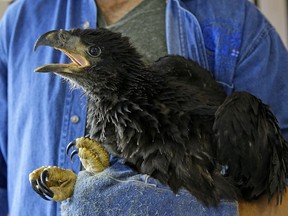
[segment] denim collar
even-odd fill
[[[177,54],[193,60],[198,62],[203,68],[209,69],[208,62],[205,50],[204,40],[202,34],[199,22],[193,14],[185,8],[181,1],[175,0],[168,0],[166,10],[166,37],[168,53],[171,54]]]

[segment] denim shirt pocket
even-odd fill
[[[203,14],[198,14],[197,17],[189,10],[181,5],[181,1],[173,0],[169,0],[167,4],[166,23],[168,54],[178,54],[198,62],[203,67],[209,70],[214,79],[222,86],[228,95],[232,93],[234,89],[233,81],[236,65],[238,59],[241,42],[241,28],[242,30],[241,20],[236,19],[232,20],[221,17],[207,16]]]
[[[242,28],[240,24],[237,20],[228,20],[223,18],[213,19],[209,19],[202,21],[201,25],[203,34],[208,61],[209,67],[218,83],[222,85],[228,95],[231,94],[234,89],[233,81],[237,62],[239,57],[241,44],[241,30]]]

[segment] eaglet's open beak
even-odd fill
[[[42,35],[37,41],[34,47],[34,52],[40,46],[49,46],[61,51],[70,58],[72,62],[68,64],[47,64],[39,67],[35,69],[35,72],[45,72],[68,73],[81,73],[82,69],[90,65],[89,61],[85,58],[86,52],[85,50],[86,48],[82,42],[81,44],[80,38],[71,34],[69,31],[61,30],[53,30],[55,31],[50,31]]]

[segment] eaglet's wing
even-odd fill
[[[225,101],[219,108],[216,114],[214,126],[214,130],[217,142],[217,160],[227,168],[226,174],[233,178],[236,184],[241,190],[242,194],[245,199],[253,199],[259,196],[263,193],[267,193],[271,198],[274,193],[281,198],[280,194],[285,189],[285,176],[287,176],[287,167],[288,147],[287,143],[282,136],[275,117],[269,109],[267,105],[263,104],[260,100],[248,93],[244,92],[237,92],[228,97]]]

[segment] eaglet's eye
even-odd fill
[[[96,46],[91,46],[88,51],[88,54],[93,57],[98,57],[101,53],[101,48]]]

